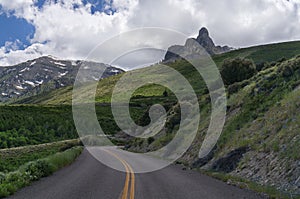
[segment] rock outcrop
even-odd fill
[[[216,46],[211,38],[207,29],[203,27],[203,28],[200,29],[199,34],[196,38],[188,38],[184,46],[176,45],[170,47],[167,52],[165,56],[164,62],[168,62],[173,61],[177,59],[181,59],[179,55],[192,59],[198,56],[203,53],[211,55],[224,53],[234,49],[227,46]],[[201,47],[198,46],[200,45]]]

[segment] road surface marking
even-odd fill
[[[126,172],[126,177],[125,184],[123,190],[121,199],[127,199],[129,183],[130,181],[130,177],[131,177],[130,194],[130,199],[134,199],[135,195],[135,176],[132,167],[123,159],[116,154],[112,152],[105,149],[102,150],[108,153],[113,156],[121,162],[125,168]]]
[[[130,199],[134,199],[135,193],[135,177],[132,167],[125,161],[124,161],[127,165],[130,171],[131,175],[131,184],[130,189],[131,187],[130,192]]]

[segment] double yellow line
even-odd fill
[[[128,195],[130,196],[129,197],[130,199],[134,199],[135,195],[135,176],[132,167],[123,159],[116,154],[110,151],[104,149],[104,151],[108,153],[113,156],[121,162],[125,168],[126,172],[126,176],[125,183],[122,193],[121,199],[127,199]],[[128,193],[129,188],[130,178],[131,178],[130,190],[129,194]]]

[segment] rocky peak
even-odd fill
[[[222,46],[216,46],[213,41],[209,34],[209,31],[204,27],[200,29],[199,34],[196,38],[188,38],[184,46],[176,45],[169,48],[167,53],[166,54],[164,61],[165,62],[173,61],[179,58],[178,54],[184,55],[190,58],[197,57],[196,54],[203,53],[203,49],[200,49],[198,45],[195,45],[195,41],[203,47],[209,55],[220,54],[231,50],[233,49],[227,46],[220,47]]]
[[[209,33],[207,29],[204,27],[200,29],[197,39],[197,41],[200,41],[204,39],[210,39]]]
[[[210,38],[208,30],[205,28],[201,28],[199,32],[199,34],[197,38],[196,37],[196,41],[211,55],[216,54],[218,54],[214,52],[214,48],[216,47],[212,39]]]
[[[207,28],[203,27],[199,30],[199,36],[204,36],[208,37],[209,36],[209,32],[208,32]]]

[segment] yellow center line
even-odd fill
[[[123,159],[116,154],[112,152],[105,149],[102,150],[108,153],[113,156],[121,162],[125,168],[126,172],[126,178],[125,183],[122,194],[122,199],[127,199],[129,185],[130,177],[131,177],[130,194],[130,199],[134,199],[135,195],[135,176],[132,167]]]
[[[130,199],[134,199],[135,191],[135,177],[132,167],[125,161],[124,161],[127,165],[130,171],[131,175],[131,184],[130,189],[131,187],[130,192]]]

